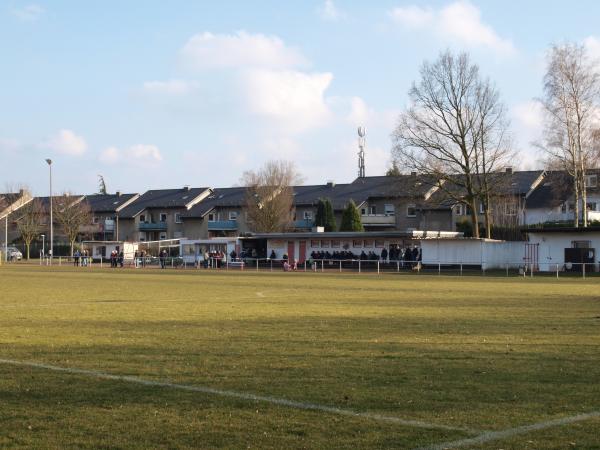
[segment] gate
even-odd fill
[[[525,247],[525,254],[523,259],[526,265],[533,268],[533,270],[539,270],[538,263],[539,243],[531,244],[526,242]]]

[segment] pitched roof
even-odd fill
[[[96,213],[103,212],[108,212],[112,213],[116,212],[129,202],[140,195],[138,194],[131,193],[129,194],[95,194],[86,196],[85,199],[88,203],[92,212]]]
[[[181,216],[184,218],[202,218],[209,212],[216,207],[241,207],[245,201],[246,187],[233,187],[231,188],[216,188],[205,198],[200,202],[195,205],[188,211]]]
[[[173,189],[151,190],[146,192],[124,208],[119,214],[121,218],[132,218],[136,216],[144,210],[150,208],[188,208],[196,202],[202,199],[202,195],[208,195],[211,189],[204,186],[200,188],[187,188]]]

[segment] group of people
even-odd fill
[[[363,249],[359,255],[357,255],[352,252],[347,250],[330,252],[328,251],[313,251],[310,256],[312,260],[372,260],[376,261],[380,260],[385,261],[417,262],[421,260],[421,250],[418,246],[402,248],[398,246],[390,246],[389,252],[386,248],[381,249],[381,254],[379,255],[373,251],[366,253]],[[286,259],[285,254],[283,259]]]
[[[80,250],[76,250],[73,255],[73,262],[74,266],[88,266],[89,262],[89,257],[88,250],[85,249],[81,251]]]
[[[123,251],[119,251],[115,249],[111,252],[110,256],[111,268],[124,267],[124,255]]]

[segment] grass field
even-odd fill
[[[201,271],[157,271],[1,266],[0,271],[0,448],[363,448],[600,449],[600,280],[461,277],[405,275],[281,273],[216,273]]]

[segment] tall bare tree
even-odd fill
[[[34,199],[18,210],[18,217],[16,220],[17,228],[26,248],[26,259],[29,260],[30,256],[30,250],[31,242],[38,237],[43,229],[43,220],[45,213],[44,207],[38,199]]]
[[[599,116],[600,77],[597,65],[591,61],[582,45],[568,43],[563,45],[555,45],[550,49],[547,68],[544,80],[544,97],[542,101],[546,113],[545,122],[545,139],[541,146],[549,158],[549,165],[554,167],[559,166],[571,176],[574,196],[574,226],[578,227],[581,221],[583,226],[587,227],[587,197],[585,181],[587,169],[598,161],[597,141],[599,125]]]
[[[280,232],[289,229],[293,216],[293,185],[301,183],[301,178],[292,162],[282,161],[270,161],[257,171],[248,171],[243,174],[241,182],[246,188],[246,203],[248,223],[250,229],[256,232]]]
[[[410,106],[400,116],[398,125],[392,136],[394,144],[393,152],[396,159],[409,169],[427,176],[447,197],[465,205],[469,208],[474,236],[479,238],[479,226],[477,202],[482,201],[486,215],[486,227],[489,236],[491,220],[489,212],[491,186],[488,176],[509,159],[509,147],[506,133],[508,125],[498,92],[489,80],[481,80],[478,66],[471,63],[466,53],[455,55],[446,50],[434,63],[424,62],[420,71],[421,78],[419,82],[415,82],[409,92]]]
[[[82,200],[78,197],[66,193],[53,198],[53,209],[54,219],[60,226],[67,238],[70,244],[70,255],[73,256],[74,244],[83,227],[87,226],[91,223],[92,217],[90,206],[85,200]]]

